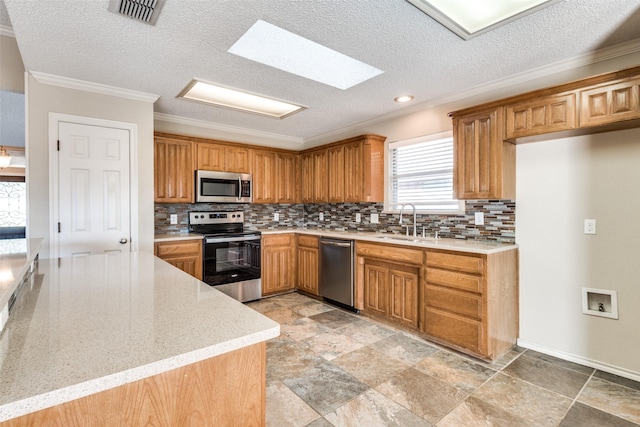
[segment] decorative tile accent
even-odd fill
[[[328,230],[384,232],[399,234],[406,231],[398,222],[399,214],[383,213],[383,203],[294,204],[199,204],[155,204],[155,233],[187,232],[188,228],[188,211],[223,211],[242,210],[245,215],[245,225],[250,228],[279,229],[295,228],[304,226]],[[515,200],[467,200],[466,205],[466,213],[459,215],[434,214],[430,215],[417,215],[417,229],[420,234],[424,226],[426,234],[432,237],[437,230],[440,237],[473,240],[487,240],[511,243],[515,242]],[[484,212],[485,225],[481,226],[474,225],[474,212]],[[169,225],[170,214],[178,214],[178,225]],[[372,224],[370,220],[371,214],[379,214],[379,224]],[[360,213],[362,221],[355,223],[355,213]],[[275,212],[279,213],[279,222],[272,221]],[[325,215],[323,221],[318,220],[321,212]],[[412,219],[409,213],[408,224],[412,226]]]

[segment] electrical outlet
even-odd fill
[[[324,214],[325,213],[321,212],[319,214],[319,221],[324,221]]]
[[[371,213],[370,222],[371,224],[375,224],[379,223],[379,217],[377,213],[373,213],[372,215]]]
[[[596,233],[596,219],[585,219],[584,222],[584,234],[590,234],[595,235]]]
[[[361,215],[360,213],[356,213],[355,216],[355,221],[356,223],[360,223],[361,221]]]
[[[474,221],[475,225],[484,225],[484,213],[482,212],[475,212],[474,217]]]
[[[170,214],[170,224],[173,225],[177,224],[178,223],[177,214]]]
[[[277,212],[276,211],[273,215],[273,221],[275,222],[279,222],[279,213]]]

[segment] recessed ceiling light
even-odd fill
[[[404,95],[394,98],[395,103],[396,102],[401,103],[408,102],[414,99],[415,98],[411,95]]]
[[[209,83],[194,79],[177,97],[233,109],[263,115],[280,119],[305,109],[305,107],[278,100]]]
[[[259,19],[251,28],[232,45],[228,52],[265,65],[343,90],[347,89],[382,73],[383,71],[295,34]]]
[[[462,38],[466,40],[544,8],[564,0],[475,0],[471,1],[465,0],[406,0]]]

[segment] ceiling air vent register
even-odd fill
[[[164,0],[110,0],[108,10],[114,13],[126,16],[133,19],[152,25],[154,25]]]

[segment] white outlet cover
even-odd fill
[[[484,225],[484,213],[482,212],[475,212],[474,217],[475,222],[474,220],[475,225]]]
[[[325,213],[321,212],[319,214],[319,221],[323,221],[324,219],[324,214]]]
[[[372,215],[371,213],[370,221],[372,224],[376,224],[379,223],[379,217],[377,213],[373,213]]]
[[[280,221],[279,220],[279,213],[277,212],[275,212],[273,216],[273,220],[276,222]]]
[[[361,215],[360,213],[356,213],[355,216],[355,221],[356,223],[360,223],[361,221]]]
[[[588,234],[595,235],[596,233],[596,219],[585,219],[584,222],[584,234]]]
[[[170,224],[174,225],[177,224],[178,220],[177,219],[177,214],[170,214]]]

